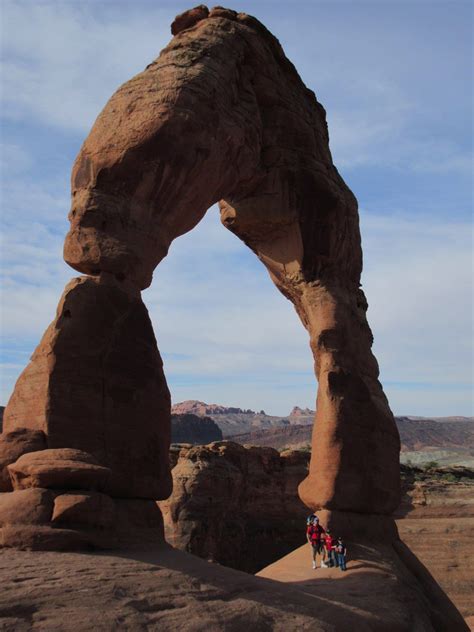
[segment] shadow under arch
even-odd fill
[[[223,225],[240,238],[264,264],[279,291],[292,302],[309,335],[319,387],[309,476],[300,485],[299,494],[308,507],[360,514],[389,514],[400,504],[399,434],[378,377],[378,365],[371,351],[372,334],[366,319],[367,302],[359,284],[362,265],[357,201],[332,163],[324,108],[300,78],[275,37],[253,17],[221,8],[209,11],[201,6],[180,17],[171,28],[175,36],[157,59],[113,95],[97,119],[76,160],[72,175],[71,227],[65,241],[64,256],[69,265],[88,276],[69,285],[58,308],[57,318],[47,331],[30,364],[19,379],[5,413],[5,431],[25,426],[44,430],[50,447],[75,447],[96,455],[112,472],[106,491],[116,496],[162,498],[171,491],[167,455],[169,440],[169,395],[149,317],[139,296],[175,238],[194,228],[210,206],[218,201]],[[133,416],[133,427],[127,432],[127,419]]]

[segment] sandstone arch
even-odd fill
[[[116,499],[109,512],[126,513],[125,524],[159,528],[159,518],[150,515],[141,521],[129,516],[146,516],[150,500],[164,498],[171,492],[168,461],[170,401],[157,345],[140,291],[150,285],[153,273],[174,239],[194,227],[213,203],[219,201],[222,223],[250,247],[266,267],[275,285],[293,304],[310,337],[319,386],[310,474],[300,487],[301,498],[312,509],[345,512],[355,520],[362,514],[389,515],[399,504],[398,431],[378,378],[378,365],[371,351],[372,336],[366,317],[367,302],[360,287],[362,260],[356,199],[332,164],[324,109],[305,86],[275,38],[255,18],[218,7],[210,11],[202,5],[178,17],[171,28],[175,38],[145,70],[118,89],[98,117],[75,162],[72,175],[71,227],[65,241],[64,260],[86,276],[69,283],[58,307],[57,315],[18,381],[5,413],[4,434],[21,428],[44,432],[47,450],[44,469],[28,454],[9,469],[16,493],[33,488],[51,489],[57,524],[83,534],[107,524],[76,517],[95,513],[90,506],[105,507],[103,496]],[[49,524],[24,519],[37,540]],[[3,529],[3,544],[18,544],[18,537]],[[82,499],[70,490],[87,490]],[[96,467],[108,469],[94,479]]]

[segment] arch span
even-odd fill
[[[73,166],[71,224],[65,243],[64,260],[86,276],[68,284],[56,317],[16,386],[5,413],[5,433],[24,427],[44,432],[48,448],[82,450],[74,462],[83,462],[88,454],[109,471],[105,479],[93,489],[114,498],[164,498],[171,492],[167,454],[169,442],[169,395],[156,342],[139,292],[151,283],[153,272],[167,253],[172,240],[195,227],[211,204],[219,202],[222,224],[238,236],[262,261],[280,292],[292,302],[309,335],[319,384],[310,473],[300,487],[301,498],[312,509],[388,515],[399,505],[399,436],[378,376],[378,365],[371,351],[373,338],[366,317],[367,303],[360,286],[362,259],[356,199],[332,163],[324,108],[301,80],[276,39],[255,18],[219,7],[209,11],[203,5],[178,17],[172,25],[173,39],[156,60],[116,91],[97,119]],[[18,478],[26,481],[25,465]]]

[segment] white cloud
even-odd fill
[[[375,335],[375,352],[379,360],[383,381],[410,384],[429,383],[442,391],[472,382],[473,334],[473,315],[472,276],[473,263],[471,226],[467,223],[448,221],[441,222],[427,215],[411,217],[394,214],[390,217],[362,213],[362,226],[365,250],[365,268],[363,279],[369,302],[368,316]],[[469,409],[469,400],[465,393],[459,395]],[[397,400],[409,395],[397,393]]]
[[[3,116],[13,120],[37,120],[50,125],[73,131],[87,131],[106,102],[119,85],[141,70],[159,54],[160,50],[171,38],[169,27],[173,10],[147,6],[146,15],[120,6],[81,2],[34,2],[17,1],[2,3],[3,61],[1,75],[4,98]]]
[[[274,30],[309,86],[314,89],[328,107],[332,152],[340,168],[380,165],[438,173],[472,169],[470,149],[447,137],[442,114],[446,101],[445,94],[432,94],[434,79],[429,72],[435,64],[452,101],[465,102],[459,91],[470,80],[468,64],[456,54],[452,32],[445,30],[443,41],[436,37],[436,27],[420,38],[420,33],[404,20],[402,24],[383,15],[373,16],[358,10],[350,19],[341,19],[340,12],[320,5],[316,32],[314,27],[315,11],[305,6],[310,18],[302,23],[300,11],[289,19],[263,3],[241,8],[256,14]],[[2,5],[4,60],[1,73],[4,98],[3,116],[12,120],[35,120],[71,131],[86,132],[110,96],[119,85],[144,68],[170,40],[169,26],[175,14],[188,7],[185,2],[159,6],[148,3],[125,4],[45,1],[34,3],[17,0]],[[429,117],[434,117],[435,134],[421,135],[419,129]]]
[[[154,286],[145,293],[175,401],[192,397],[284,414],[295,404],[314,407],[315,385],[307,336],[290,303],[276,291],[261,263],[222,226],[212,210],[193,232],[178,239],[156,272]],[[318,23],[280,16],[274,5],[242,8],[258,15],[280,37],[291,59],[328,109],[332,150],[336,164],[346,168],[377,165],[429,174],[466,173],[471,161],[453,128],[459,118],[459,85],[463,85],[464,68],[448,31],[437,47],[404,20],[373,23],[358,12],[354,20],[333,18]],[[468,226],[455,220],[461,209],[450,208],[452,221],[424,213],[375,214],[371,209],[362,214],[365,260],[364,283],[370,306],[368,317],[375,334],[375,349],[395,412],[418,414],[469,414],[469,392],[462,386],[470,380],[472,351],[470,272],[472,246]],[[152,3],[14,2],[2,3],[4,65],[1,76],[4,99],[3,115],[10,121],[51,130],[47,143],[53,147],[63,132],[84,134],[117,85],[145,67],[168,41],[171,17],[188,6],[184,2],[156,8]],[[4,241],[2,245],[3,298],[2,305],[2,332],[8,343],[5,353],[3,403],[17,373],[52,318],[65,283],[76,273],[62,263],[62,240],[67,228],[69,164],[41,181],[29,146],[8,141],[2,151]],[[425,202],[413,195],[413,209]],[[393,188],[404,186],[402,178],[392,182]],[[446,89],[439,95],[439,77]],[[386,210],[390,202],[379,200]]]
[[[316,389],[307,335],[291,304],[276,290],[260,262],[237,238],[221,226],[215,209],[211,209],[203,221],[191,232],[175,241],[169,254],[156,271],[153,286],[143,294],[149,308],[175,401],[188,397],[264,409],[282,415],[295,404],[313,406]],[[472,296],[470,292],[470,275],[472,259],[469,225],[397,213],[381,216],[365,211],[361,214],[365,257],[364,286],[370,305],[368,317],[375,335],[375,351],[394,411],[415,414],[469,414],[469,392],[461,387],[470,381],[472,326]],[[62,236],[51,234],[48,228],[38,223],[29,233],[20,228],[8,234],[9,265],[4,266],[5,288],[2,315],[4,337],[14,341],[14,349],[30,352],[54,314],[63,286],[74,273],[63,264],[60,255]],[[14,381],[15,372],[11,368],[7,371],[4,400]],[[16,354],[8,363],[19,364]]]

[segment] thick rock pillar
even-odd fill
[[[60,546],[88,541],[114,543],[121,530],[128,530],[130,519],[145,528],[150,519],[157,541],[162,537],[160,516],[154,501],[168,497],[171,491],[168,451],[170,439],[170,397],[150,319],[138,291],[134,291],[110,278],[82,277],[72,280],[67,286],[58,306],[56,317],[46,331],[29,364],[19,378],[5,412],[3,433],[0,437],[0,445],[4,445],[4,470],[8,470],[13,499],[18,497],[25,508],[20,523],[26,527],[16,531],[11,521],[19,518],[0,504],[0,543],[28,546],[54,546],[56,528],[66,526],[70,534],[59,538]],[[18,448],[18,437],[36,437],[36,443]],[[39,514],[33,510],[34,504],[45,505],[45,510]],[[142,508],[150,516],[140,524]],[[32,501],[32,512],[28,519],[28,499]],[[38,444],[38,436],[45,438]]]

